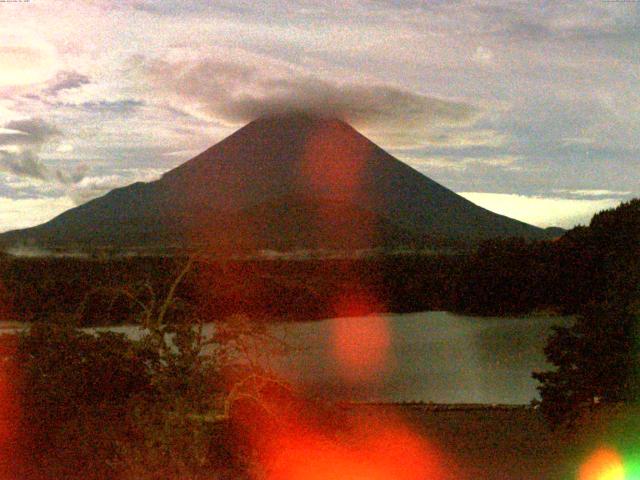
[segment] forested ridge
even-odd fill
[[[197,259],[180,287],[179,295],[214,321],[237,312],[261,319],[310,320],[336,315],[331,301],[338,292],[355,290],[377,299],[376,309],[391,312],[406,312],[426,310],[446,310],[479,315],[519,315],[539,311],[567,314],[579,313],[584,306],[618,296],[628,297],[628,290],[637,288],[639,200],[635,200],[595,215],[589,226],[578,226],[554,241],[526,241],[518,238],[483,242],[474,252],[448,255],[401,254],[355,259],[273,260],[235,260]],[[0,262],[0,285],[4,308],[15,320],[34,321],[73,316],[81,326],[132,323],[137,312],[131,296],[145,296],[152,290],[160,295],[187,259],[178,257],[138,257],[95,260],[72,258],[16,258],[5,256]]]
[[[570,269],[568,280],[575,290],[572,297],[578,314],[572,326],[555,328],[545,347],[546,356],[553,369],[546,372],[534,372],[533,376],[540,382],[541,410],[553,424],[574,424],[586,413],[602,406],[615,407],[636,405],[640,398],[640,372],[638,361],[640,330],[640,201],[634,200],[615,209],[602,212],[594,216],[589,226],[576,228],[563,237],[560,247],[561,260],[580,266]]]

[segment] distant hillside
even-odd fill
[[[170,246],[223,248],[227,250],[368,248],[422,245],[434,239],[473,240],[518,236],[530,239],[550,238],[559,235],[556,230],[545,230],[488,211],[452,192],[393,157],[342,121],[298,114],[257,119],[202,153],[150,183],[133,183],[72,209],[41,225],[0,235],[0,245],[24,244],[60,248],[73,248],[79,246],[138,248],[158,248]]]
[[[461,284],[453,289],[457,296],[450,301],[457,311],[487,315],[519,314],[536,310],[566,314],[580,313],[594,305],[610,304],[640,310],[640,199],[635,199],[594,215],[589,225],[575,227],[553,242],[527,242],[517,239],[486,241],[463,261],[459,261]]]
[[[569,283],[578,286],[572,293],[576,298],[575,303],[585,305],[589,303],[608,303],[622,305],[634,304],[640,313],[640,197],[630,201],[622,203],[615,208],[602,211],[594,215],[589,225],[577,227],[567,232],[558,242],[559,255],[558,264],[564,271]]]

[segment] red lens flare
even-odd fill
[[[347,246],[352,249],[367,248],[378,241],[378,220],[375,214],[367,209],[369,193],[366,188],[367,181],[365,177],[366,165],[371,154],[371,144],[354,132],[345,124],[336,120],[327,120],[316,124],[306,137],[301,157],[299,180],[303,193],[313,199],[314,206],[317,210],[314,214],[313,236],[322,239],[319,243],[326,248],[327,244],[343,248]]]
[[[329,195],[334,198],[338,194],[343,198],[352,198],[362,186],[362,171],[370,153],[369,144],[355,136],[349,131],[347,126],[337,121],[327,121],[319,128],[310,133],[306,141],[302,161],[302,176],[313,192],[322,196]]]
[[[341,375],[344,379],[354,382],[363,382],[373,380],[379,375],[385,372],[390,365],[391,360],[389,353],[392,339],[387,319],[381,316],[369,312],[378,312],[383,309],[374,298],[364,293],[351,293],[342,297],[335,306],[336,318],[331,320],[331,343],[333,354],[339,365]]]
[[[21,407],[19,392],[19,383],[21,370],[16,358],[19,337],[15,334],[0,334],[0,476],[2,480],[16,479],[21,477],[16,473],[19,462],[20,446],[19,430]],[[12,304],[11,296],[5,286],[0,282],[0,322],[11,322],[16,320]]]
[[[595,451],[585,462],[579,469],[578,480],[625,480],[625,471],[622,459],[616,451],[607,447],[602,447]]]
[[[387,320],[380,316],[369,316],[357,318],[339,318],[332,320],[332,345],[335,357],[341,368],[341,374],[345,379],[353,381],[362,381],[371,380],[378,374],[383,372],[388,365],[388,352],[391,342]]]
[[[16,433],[18,406],[16,391],[15,378],[13,378],[14,368],[12,356],[14,352],[14,342],[5,337],[0,339],[3,344],[0,348],[2,351],[0,361],[0,450],[3,454],[11,445]]]
[[[313,408],[308,405],[304,408],[307,418],[290,414],[276,435],[271,431],[264,432],[261,438],[270,437],[262,446],[260,465],[255,477],[270,480],[400,480],[459,479],[464,478],[454,462],[435,445],[427,441],[406,425],[403,420],[388,413],[381,415],[348,413],[341,419],[342,425],[339,429],[330,427],[308,418],[314,416]]]

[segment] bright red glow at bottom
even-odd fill
[[[461,478],[447,470],[447,462],[438,450],[397,420],[380,421],[369,418],[361,418],[348,431],[339,433],[314,429],[296,428],[271,443],[266,459],[265,466],[268,480],[419,480]]]
[[[579,469],[578,480],[625,480],[625,474],[623,462],[620,456],[615,450],[608,448],[600,448],[593,453]]]

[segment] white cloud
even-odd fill
[[[68,153],[73,152],[74,148],[73,144],[67,143],[60,143],[62,144],[58,145],[55,151],[58,153]]]
[[[7,128],[0,128],[0,136],[7,135],[28,135],[27,133],[19,130]]]
[[[189,149],[185,150],[182,150],[174,151],[163,153],[163,156],[168,157],[173,157],[184,158],[185,160],[194,157],[200,153],[201,153],[201,150]]]
[[[0,232],[16,229],[25,228],[37,225],[49,220],[75,205],[69,197],[28,199],[17,199],[5,197],[0,197],[0,226]]]
[[[24,191],[43,191],[48,184],[44,180],[30,176],[23,176],[0,171],[0,186],[6,186],[17,193],[21,193]]]
[[[55,73],[56,63],[55,51],[52,46],[41,40],[31,32],[24,32],[20,34],[0,30],[0,87],[15,87],[34,84],[46,81]]]
[[[114,189],[128,185],[138,181],[147,182],[153,181],[159,179],[163,172],[161,169],[148,168],[150,169],[126,169],[118,171],[117,174],[97,176],[86,176],[82,178],[69,187],[68,192],[69,197],[73,200],[74,204],[78,205],[103,195]]]
[[[475,51],[472,59],[476,62],[483,65],[491,65],[494,60],[494,55],[492,51],[487,48],[482,46],[478,46]]]
[[[478,192],[457,192],[462,196],[476,204],[494,212],[541,227],[555,226],[570,228],[579,224],[588,224],[592,216],[599,211],[614,207],[620,203],[620,199],[615,198],[587,199],[582,199],[555,197],[528,196],[513,194]]]
[[[584,197],[619,197],[631,195],[633,193],[630,191],[619,191],[603,189],[579,189],[573,190],[563,189],[561,190],[555,190],[559,193],[563,193],[568,194],[573,196]]]
[[[12,155],[19,154],[23,149],[21,146],[17,145],[0,145],[0,152],[4,152]]]
[[[495,167],[512,170],[519,170],[523,167],[516,165],[520,157],[509,155],[485,157],[464,157],[442,156],[412,157],[403,156],[399,157],[406,163],[413,166],[426,167],[431,167],[441,169],[460,171],[466,170],[468,166],[481,165]]]

